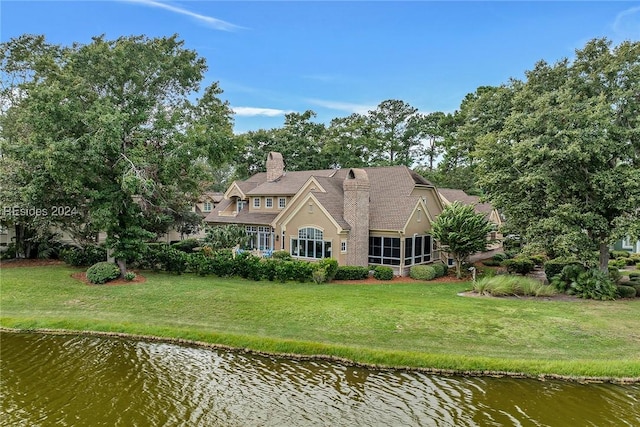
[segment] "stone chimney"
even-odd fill
[[[270,152],[267,157],[266,165],[267,173],[267,181],[270,182],[276,181],[279,178],[284,174],[284,162],[282,154],[278,152]]]
[[[350,169],[343,183],[344,199],[344,218],[351,228],[347,242],[347,265],[368,266],[369,238],[369,214],[370,192],[370,183],[365,169]]]

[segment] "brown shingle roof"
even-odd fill
[[[291,196],[297,193],[300,189],[307,181],[311,176],[318,177],[327,177],[332,175],[337,171],[329,169],[327,170],[301,171],[287,172],[275,181],[270,182],[266,180],[266,175],[262,182],[244,194],[256,196],[261,195],[273,195],[277,196],[289,195]]]
[[[456,189],[438,188],[438,192],[442,195],[447,202],[452,203],[455,201],[458,201],[464,204],[469,205],[474,205],[476,213],[482,213],[488,216],[494,209],[492,205],[488,203],[480,203],[480,198],[477,196],[469,195],[462,190]]]

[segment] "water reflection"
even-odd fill
[[[322,362],[286,360],[166,344],[108,338],[2,333],[0,344],[1,424],[9,426],[99,426],[442,426],[640,426],[640,386],[593,385],[509,379],[444,377],[408,372],[382,372]]]

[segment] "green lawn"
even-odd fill
[[[88,286],[70,277],[74,269],[61,266],[0,269],[0,326],[21,329],[45,328],[118,332],[194,340],[276,353],[321,354],[371,364],[462,370],[483,370],[580,376],[640,378],[640,299],[608,302],[583,300],[567,301],[474,298],[458,296],[469,284],[428,283],[361,285],[256,282],[234,279],[145,273],[147,283],[115,286]]]

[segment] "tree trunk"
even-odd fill
[[[599,247],[599,266],[600,270],[604,272],[608,272],[609,251],[609,247],[608,244],[600,242]]]
[[[462,259],[456,257],[455,259],[456,263],[456,277],[459,279],[463,278],[462,277]]]
[[[124,278],[126,274],[127,271],[126,260],[121,259],[117,259],[116,262],[120,270],[120,278]]]

